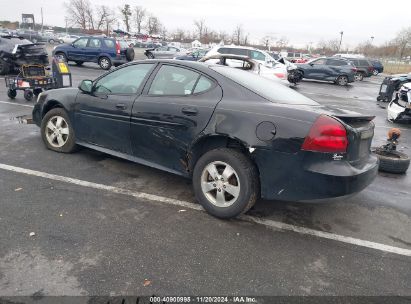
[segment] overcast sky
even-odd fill
[[[365,0],[347,0],[343,1],[311,0],[276,1],[264,0],[253,1],[235,0],[132,0],[128,1],[98,0],[90,0],[94,6],[103,4],[113,7],[118,7],[126,3],[132,6],[141,5],[158,17],[166,27],[170,31],[176,28],[193,29],[193,19],[205,19],[207,26],[218,31],[223,30],[231,34],[236,24],[242,24],[245,30],[253,40],[269,35],[277,37],[286,36],[292,45],[303,46],[312,41],[314,45],[320,40],[339,39],[339,31],[344,30],[343,44],[351,47],[374,36],[374,44],[381,44],[386,41],[392,39],[401,28],[411,26],[411,22],[409,8],[409,0],[397,0],[392,3],[388,2]],[[64,26],[64,20],[65,12],[62,0],[20,0],[16,1],[0,0],[0,20],[21,20],[21,13],[35,13],[36,22],[40,21],[40,7],[43,7],[45,23],[50,24]]]

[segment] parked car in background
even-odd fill
[[[377,177],[378,159],[369,151],[374,132],[373,116],[323,106],[299,93],[278,83],[248,72],[223,66],[186,61],[168,60],[146,60],[130,63],[103,75],[94,80],[83,80],[78,88],[57,89],[44,92],[35,105],[32,114],[46,147],[51,150],[64,153],[74,152],[77,145],[83,146],[191,179],[196,199],[210,214],[220,218],[232,218],[250,209],[259,197],[284,201],[306,201],[339,197],[360,192]]]
[[[68,62],[69,61],[74,61],[77,65],[81,65],[85,62],[93,62],[98,63],[101,68],[105,70],[110,69],[112,65],[117,66],[133,60],[134,58],[134,49],[129,47],[127,43],[118,41],[117,39],[101,36],[91,36],[89,37],[81,37],[70,44],[64,44],[56,46],[53,51],[53,55],[61,58]]]
[[[163,46],[155,48],[149,49],[148,49],[144,52],[145,56],[150,59],[171,59],[176,57],[181,56],[186,54],[184,49],[179,48],[171,46]]]
[[[23,38],[28,40],[32,42],[32,43],[43,42],[47,41],[48,40],[41,35],[41,34],[36,31],[28,30],[18,30],[16,33],[16,35]]]
[[[374,68],[373,75],[375,76],[384,71],[384,67],[382,63],[378,60],[372,59],[370,60]]]
[[[374,71],[374,67],[370,60],[366,58],[345,58],[348,60],[357,68],[357,71],[355,75],[356,79],[356,80],[361,81],[365,78],[363,77],[369,77],[373,75]]]
[[[299,70],[302,71],[304,79],[320,80],[325,81],[331,81],[339,85],[347,85],[347,84],[355,81],[355,74],[357,71],[356,67],[349,61],[345,59],[334,57],[320,57],[312,60],[304,64],[296,64]]]
[[[69,44],[73,42],[79,38],[80,38],[80,36],[74,35],[64,35],[60,37],[59,36],[59,41],[60,43],[64,43]]]
[[[181,60],[193,61],[197,61],[201,59],[206,55],[209,50],[210,49],[197,49],[192,51],[187,54],[174,57],[174,59]]]
[[[44,41],[46,41],[51,44],[59,43],[60,38],[55,34],[51,32],[45,32],[41,34],[43,38]]]
[[[34,44],[30,41],[26,39],[19,37],[8,35],[0,36],[0,74],[3,75],[10,73],[24,64],[35,64],[48,65],[49,63],[48,54],[43,44]]]

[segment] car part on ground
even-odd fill
[[[399,90],[403,84],[410,82],[411,82],[411,73],[407,74],[397,74],[385,77],[383,81],[380,86],[379,92],[377,97],[377,101],[388,102],[390,102],[393,98],[394,92]]]
[[[342,58],[330,57],[320,57],[322,58],[317,58],[310,61],[305,64],[296,64],[298,69],[303,73],[303,78],[305,79],[326,81],[330,81],[343,86],[355,81],[356,74],[357,70],[355,66],[347,60]]]
[[[0,75],[5,75],[11,73],[13,73],[24,64],[33,64],[48,65],[49,61],[47,52],[45,49],[43,44],[34,44],[27,40],[19,37],[13,36],[0,36]]]
[[[382,171],[392,173],[401,174],[405,173],[408,169],[410,164],[410,158],[407,154],[397,151],[396,148],[398,144],[398,140],[401,135],[401,131],[396,128],[389,129],[387,143],[377,148],[373,148],[372,150],[377,156],[379,160],[379,170]]]
[[[135,53],[133,48],[130,48],[126,42],[103,36],[88,36],[86,37],[80,37],[71,44],[64,44],[56,46],[53,50],[53,56],[56,56],[67,61],[73,61],[77,63],[91,62],[99,64],[102,69],[107,70],[113,66],[117,66],[134,60]]]
[[[395,97],[389,104],[387,108],[387,117],[389,121],[399,123],[406,123],[411,124],[411,82],[403,84],[400,89],[395,95]]]
[[[61,152],[71,152],[75,144],[83,146],[192,179],[195,194],[205,209],[215,216],[225,218],[233,217],[247,211],[258,197],[288,201],[307,201],[332,198],[357,193],[370,184],[376,176],[378,168],[377,158],[369,151],[374,132],[373,116],[366,116],[352,112],[325,107],[291,89],[276,82],[242,70],[224,66],[174,60],[144,60],[130,63],[102,75],[94,81],[84,79],[79,88],[53,90],[42,93],[33,110],[33,121],[41,127],[43,139],[49,149]]]

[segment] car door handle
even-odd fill
[[[119,109],[123,110],[127,109],[127,106],[125,104],[121,103],[120,104],[116,104],[116,108]]]
[[[196,108],[190,107],[186,107],[182,109],[182,113],[188,116],[194,116],[198,114],[198,110]]]

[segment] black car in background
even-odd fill
[[[384,71],[384,67],[382,63],[381,62],[381,61],[374,59],[372,59],[370,60],[374,68],[373,75],[375,76]]]
[[[371,61],[366,58],[345,58],[348,60],[357,68],[356,79],[357,80],[361,81],[366,77],[370,77],[373,75],[374,71],[374,67]]]
[[[30,41],[20,37],[9,35],[0,35],[0,75],[3,75],[14,72],[17,69],[24,64],[33,64],[48,65],[49,63],[48,54],[43,44],[35,44]]]
[[[355,81],[355,74],[357,70],[355,66],[351,62],[347,60],[342,58],[330,57],[320,57],[303,64],[296,64],[298,68],[302,73],[304,79],[320,80],[325,81],[331,81],[339,85],[347,85],[347,84]]]
[[[246,71],[219,65],[173,60],[143,60],[124,65],[93,80],[83,80],[79,87],[47,91],[41,94],[33,110],[33,119],[41,129],[41,135],[46,146],[53,151],[66,153],[73,152],[78,145],[100,151],[192,179],[195,196],[204,208],[213,215],[222,218],[234,217],[250,209],[259,198],[295,201],[302,201],[333,198],[359,192],[373,181],[377,173],[378,161],[369,151],[374,132],[373,117],[322,106],[316,102],[281,84]]]

